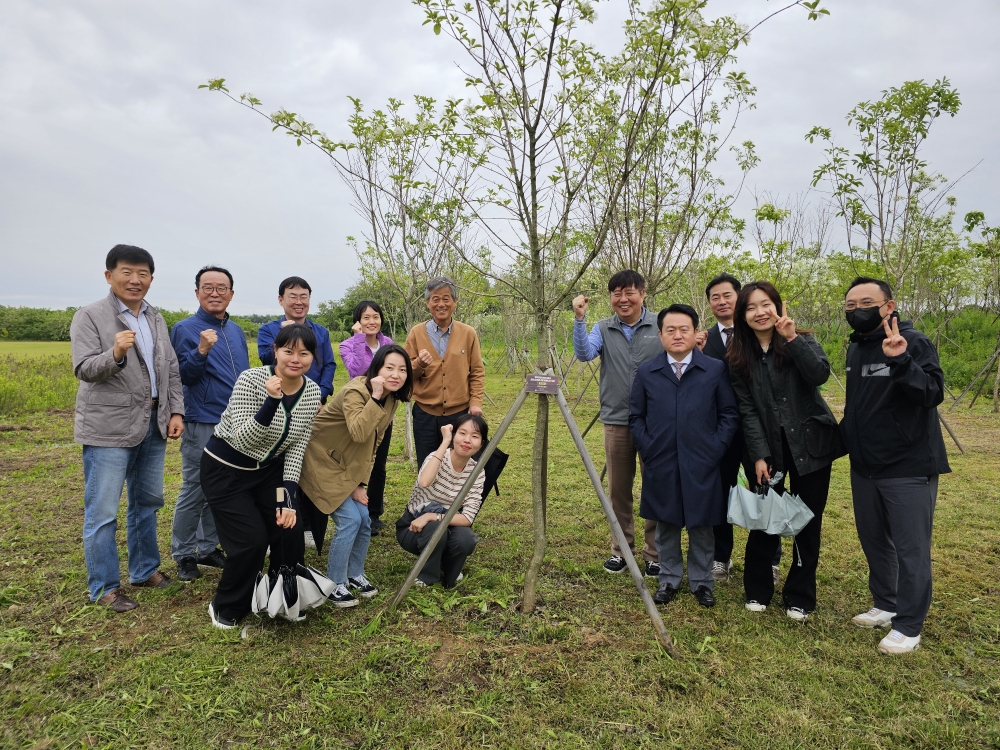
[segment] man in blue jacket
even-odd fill
[[[869,585],[874,607],[851,620],[860,627],[893,627],[877,647],[883,654],[909,653],[919,646],[921,629],[931,604],[932,590],[930,546],[939,475],[950,471],[936,407],[943,401],[944,379],[935,347],[925,335],[915,330],[909,321],[900,323],[889,284],[881,280],[859,276],[849,287],[844,301],[847,321],[853,330],[847,354],[847,395],[841,430],[850,455],[852,496],[857,530],[870,569]]]
[[[280,329],[293,323],[306,324],[313,330],[317,340],[317,350],[311,366],[306,375],[320,387],[321,395],[321,402],[325,404],[334,391],[333,383],[336,366],[328,329],[306,318],[310,306],[311,288],[307,281],[300,277],[293,276],[283,280],[279,286],[278,301],[285,313],[284,318],[273,321],[264,325],[259,329],[257,341],[259,358],[264,365],[273,365],[274,361],[273,341]]]
[[[214,520],[201,488],[200,465],[203,451],[226,407],[239,374],[249,368],[248,351],[245,334],[226,312],[234,294],[232,276],[227,269],[207,265],[197,273],[195,291],[200,306],[194,315],[175,324],[171,332],[171,342],[177,356],[186,407],[185,428],[181,446],[183,484],[175,508],[172,532],[171,554],[178,566],[178,578],[182,581],[192,581],[200,576],[198,565],[223,568],[225,559],[219,545]]]

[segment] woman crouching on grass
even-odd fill
[[[409,400],[413,382],[410,358],[401,346],[391,344],[380,347],[374,354],[366,374],[353,379],[330,400],[316,417],[312,436],[305,453],[301,482],[304,493],[321,512],[332,514],[335,530],[328,557],[327,577],[338,586],[328,600],[336,607],[350,607],[358,604],[358,599],[349,589],[354,589],[359,597],[370,598],[379,592],[365,577],[365,566],[371,535],[366,484],[369,480],[381,441],[385,439],[398,403]]]
[[[465,414],[453,425],[441,426],[442,440],[440,446],[425,459],[404,514],[396,523],[398,541],[405,551],[420,555],[477,463],[472,458],[488,440],[488,425],[480,415]],[[451,520],[449,526],[415,582],[416,586],[429,586],[440,581],[446,588],[452,588],[461,578],[465,561],[478,544],[478,538],[471,528],[482,503],[485,473],[480,473],[458,512]]]
[[[202,487],[227,558],[216,593],[208,608],[213,626],[230,629],[250,612],[254,584],[270,544],[270,569],[275,572],[281,567],[303,562],[304,542],[296,511],[299,479],[303,455],[321,399],[320,388],[305,376],[314,358],[317,344],[314,332],[307,325],[291,324],[281,329],[274,341],[275,365],[253,368],[240,373],[228,404],[203,453],[200,470]]]

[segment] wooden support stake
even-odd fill
[[[601,412],[598,412],[589,424],[587,428],[583,431],[582,435],[585,439],[586,436],[596,423],[598,420]]]
[[[951,437],[962,454],[965,453],[964,449],[954,432],[939,410],[937,410],[937,413],[941,422]]]
[[[561,389],[556,395],[557,402],[585,466],[609,523],[613,535],[621,549],[628,550],[629,546],[619,523],[615,515],[609,499],[598,476],[596,468],[586,448],[581,434]],[[627,553],[624,557],[630,573],[653,624],[657,639],[666,651],[674,658],[680,657],[671,637],[667,631],[645,582],[642,574],[633,556]]]
[[[436,529],[399,590],[387,607],[391,612],[402,602],[439,542],[445,534],[452,519],[460,509],[475,482],[481,473],[526,399],[528,394],[527,390],[522,389],[467,479],[463,485],[448,511]]]

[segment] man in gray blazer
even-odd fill
[[[154,261],[146,249],[118,244],[107,254],[105,278],[112,289],[107,298],[77,310],[70,328],[74,373],[81,382],[77,394],[74,440],[82,445],[85,482],[83,535],[90,599],[121,613],[139,606],[122,592],[116,537],[118,511],[123,487],[128,484],[127,533],[129,578],[133,586],[163,588],[170,584],[167,576],[159,571],[160,557],[157,542],[156,514],[163,505],[163,481],[166,438],[178,439],[183,431],[184,406],[178,364],[163,316],[144,300],[153,278]]]

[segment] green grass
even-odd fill
[[[141,607],[120,616],[87,604],[82,545],[82,470],[68,415],[36,413],[21,418],[23,430],[0,432],[0,746],[16,748],[98,747],[200,748],[315,747],[396,748],[662,748],[666,747],[861,748],[1000,746],[1000,585],[997,581],[1000,419],[984,411],[957,410],[951,419],[968,453],[962,457],[949,445],[954,473],[941,479],[934,543],[935,594],[921,649],[908,657],[882,658],[874,648],[882,633],[851,627],[849,617],[868,608],[867,569],[853,526],[846,461],[835,464],[819,572],[819,608],[806,625],[795,625],[774,608],[757,617],[743,611],[740,559],[731,582],[717,587],[718,606],[706,611],[685,593],[662,612],[682,656],[674,662],[660,649],[630,579],[601,572],[609,550],[607,525],[565,428],[554,414],[550,459],[549,542],[537,613],[525,616],[513,609],[531,549],[530,462],[534,407],[528,403],[503,444],[513,457],[500,483],[503,496],[488,498],[475,528],[482,540],[458,589],[413,592],[396,615],[382,609],[413,563],[389,535],[374,537],[367,570],[383,594],[352,610],[316,609],[303,623],[253,622],[247,640],[209,627],[206,607],[219,577],[215,570],[190,585],[160,591],[132,590]],[[415,474],[402,459],[399,429],[390,454],[387,521],[401,513]],[[178,445],[168,448],[164,511],[160,514],[159,541],[167,572],[172,505],[181,484]],[[490,374],[487,390],[500,407],[486,406],[495,427],[520,383]],[[584,426],[597,410],[593,388],[576,413]],[[603,462],[599,426],[586,439],[598,465]],[[118,536],[124,558],[124,512]]]
[[[0,357],[11,355],[19,357],[70,356],[70,341],[15,341],[0,339]]]

